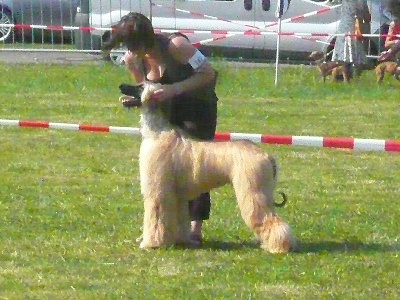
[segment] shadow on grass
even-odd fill
[[[348,253],[356,252],[371,253],[394,252],[400,250],[400,245],[392,245],[372,243],[367,243],[357,240],[340,241],[300,242],[298,242],[298,248],[294,253],[341,253],[339,252]],[[257,249],[260,247],[258,242],[254,241],[222,242],[224,241],[211,240],[203,241],[203,245],[198,248],[226,251],[231,251],[247,249]]]
[[[247,249],[255,249],[259,248],[259,243],[255,241],[252,242],[250,241],[226,242],[222,241],[212,240],[206,240],[208,241],[203,241],[203,245],[198,248],[226,251],[238,250]]]
[[[308,242],[303,242],[299,243],[299,248],[297,253],[320,253],[327,252],[325,253],[352,252],[375,253],[390,252],[398,251],[400,247],[397,245],[392,245],[372,243],[367,243],[357,240],[350,240],[341,242],[335,241]]]

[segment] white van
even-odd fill
[[[119,21],[122,16],[132,11],[139,12],[151,18],[155,29],[162,31],[179,31],[187,34],[192,43],[203,43],[199,48],[207,55],[219,53],[225,56],[271,59],[275,57],[277,42],[277,35],[272,33],[278,30],[277,19],[275,15],[277,0],[123,0],[119,1],[99,0],[92,0],[89,9],[90,27],[100,29],[92,31],[92,38],[95,43],[95,48],[100,49],[100,45],[110,37],[110,27]],[[288,35],[281,35],[280,44],[281,59],[295,60],[307,58],[311,51],[318,50],[328,52],[332,49],[340,15],[340,5],[333,4],[329,1],[307,0],[292,0],[288,10],[281,20],[281,32]],[[262,32],[258,34],[250,34],[253,31]],[[318,34],[332,34],[328,35],[317,36]],[[230,37],[225,37],[228,31]]]

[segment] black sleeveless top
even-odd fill
[[[193,91],[183,93],[175,98],[171,100],[171,109],[170,122],[174,125],[179,127],[193,137],[203,140],[212,140],[215,134],[217,115],[217,103],[218,99],[215,93],[216,77],[212,82],[206,86]],[[171,84],[182,81],[190,77],[194,74],[194,70],[189,63],[184,65],[174,59],[169,52],[168,47],[171,39],[178,35],[186,37],[185,35],[179,33],[175,33],[170,35],[156,34],[156,41],[159,45],[161,50],[163,60],[165,64],[165,68],[164,72],[159,80],[153,81],[162,84]]]

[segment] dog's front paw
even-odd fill
[[[153,243],[149,241],[142,240],[140,244],[140,248],[143,249],[155,249],[160,248],[160,245],[159,245],[155,243]]]

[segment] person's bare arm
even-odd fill
[[[194,70],[194,74],[190,77],[180,82],[169,85],[164,85],[161,89],[154,92],[154,97],[159,100],[171,98],[182,93],[192,91],[202,87],[213,81],[215,79],[216,73],[209,62],[200,51],[196,48],[185,38],[181,36],[177,36],[171,40],[169,47],[169,51],[174,58],[183,65],[190,63]]]
[[[124,59],[125,59],[125,63],[130,73],[133,80],[138,84],[140,84],[144,82],[145,78],[143,71],[143,67],[141,63],[131,51],[127,51],[125,54]]]
[[[396,39],[395,40],[394,31],[395,26],[394,22],[391,22],[389,26],[388,33],[385,41],[385,45],[384,45],[386,49],[390,49],[400,40]]]
[[[212,67],[207,58],[185,38],[178,36],[171,40],[169,48],[170,52],[174,58],[178,61],[183,64],[191,64],[194,70],[194,75],[187,79],[177,84],[182,91],[191,91],[206,85],[214,80],[215,76],[215,71]]]

